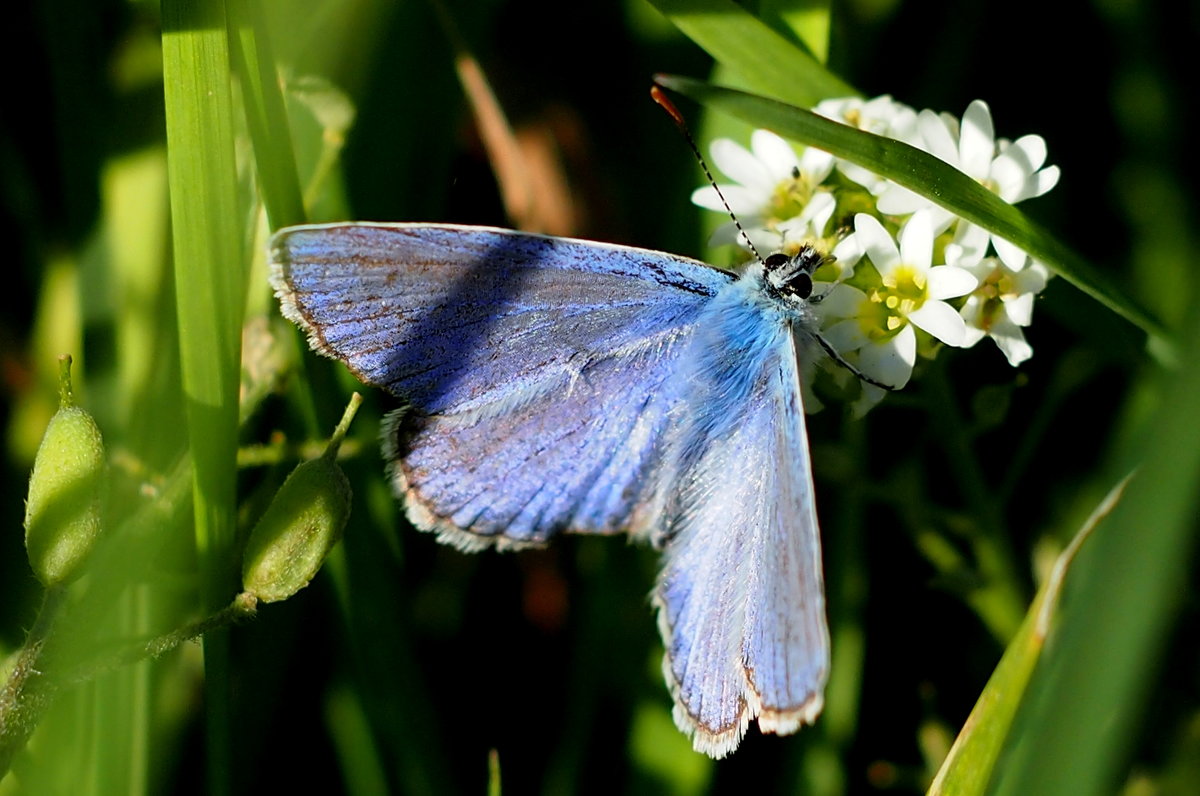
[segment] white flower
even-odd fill
[[[965,346],[972,346],[984,337],[991,337],[1013,367],[1032,357],[1033,350],[1026,341],[1021,328],[1030,324],[1035,296],[1044,289],[1049,275],[1048,268],[1034,260],[1020,269],[1013,269],[998,258],[986,258],[965,268],[979,280],[978,286],[970,295],[959,312],[966,324]]]
[[[917,127],[917,114],[911,107],[893,100],[888,94],[868,100],[853,97],[824,100],[813,109],[818,114],[855,128],[908,143],[916,146],[920,145]],[[837,160],[838,170],[849,179],[861,185],[877,197],[892,183],[867,169],[844,160]]]
[[[922,148],[963,172],[1009,203],[1014,203],[1044,194],[1057,184],[1061,171],[1055,166],[1043,167],[1047,154],[1045,140],[1036,135],[1026,135],[1014,142],[996,140],[989,108],[982,100],[975,100],[968,106],[960,125],[953,117],[922,110],[917,121]],[[955,243],[962,248],[964,263],[984,258],[989,240],[1002,260],[1013,270],[1019,270],[1026,261],[1025,251],[975,225],[960,219],[955,234]],[[925,207],[931,210],[935,231],[945,229],[954,219],[953,215],[925,198],[893,183],[878,199],[879,212],[891,215],[904,215]]]
[[[855,354],[855,365],[869,378],[896,389],[907,384],[916,359],[917,341],[915,327],[952,346],[962,346],[966,338],[965,320],[944,300],[971,293],[978,281],[968,270],[950,265],[932,266],[934,233],[929,212],[915,212],[899,233],[899,245],[873,215],[856,214],[853,243],[843,242],[835,252],[843,268],[862,255],[868,256],[881,281],[868,291],[846,284],[838,284],[816,305],[819,316],[829,326],[822,331],[827,342],[840,354]],[[864,400],[868,406],[878,400],[884,391],[865,383]]]
[[[836,206],[836,201],[832,193],[822,191],[815,194],[798,216],[763,227],[745,227],[745,231],[756,251],[765,256],[770,253],[781,252],[794,255],[804,243],[812,243],[824,238]]]
[[[712,185],[699,188],[692,194],[692,202],[701,207],[723,213],[728,212],[721,200],[721,194],[744,228],[773,228],[777,223],[799,216],[833,167],[833,156],[814,148],[806,148],[799,157],[788,142],[771,132],[759,129],[752,134],[750,152],[730,139],[715,139],[710,148],[713,161],[719,170],[734,180],[736,184],[720,184],[720,194]],[[714,233],[711,245],[742,242],[733,223],[729,221]]]

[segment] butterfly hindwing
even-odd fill
[[[557,531],[613,533],[622,530],[640,533],[645,525],[634,512],[647,490],[654,489],[649,475],[657,468],[664,419],[671,405],[674,386],[662,366],[677,354],[674,342],[636,357],[606,357],[589,364],[574,382],[558,393],[546,394],[483,420],[464,420],[454,415],[415,416],[394,422],[385,430],[385,457],[392,462],[392,474],[398,492],[407,496],[410,517],[422,528],[437,530],[443,539],[470,550],[492,541],[505,547],[540,544]]]
[[[512,547],[540,543],[558,530],[611,532],[644,524],[632,515],[649,483],[644,475],[654,468],[665,416],[675,402],[674,365],[690,339],[698,314],[734,276],[694,261],[646,250],[477,227],[351,224],[290,228],[271,241],[272,281],[287,316],[306,330],[315,349],[342,361],[363,381],[385,387],[410,405],[384,433],[395,480],[415,523],[466,549],[495,542]]]
[[[699,750],[719,758],[736,748],[750,721],[756,718],[762,731],[789,733],[814,720],[821,708],[829,661],[829,639],[825,621],[819,539],[796,353],[797,340],[788,323],[763,317],[748,290],[740,301],[718,302],[701,322],[714,338],[688,357],[695,364],[688,404],[697,410],[695,421],[682,432],[671,468],[677,486],[666,507],[664,565],[655,595],[666,652],[663,669],[675,699],[675,719]]]

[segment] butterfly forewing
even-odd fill
[[[635,509],[654,482],[646,474],[653,469],[665,415],[674,401],[673,367],[692,333],[698,313],[734,276],[697,262],[652,251],[475,227],[352,224],[293,228],[277,235],[272,244],[272,279],[286,315],[307,330],[315,349],[341,360],[364,381],[387,388],[412,407],[389,426],[385,442],[395,481],[416,524],[463,548],[537,544],[561,530],[603,532],[640,529]]]
[[[653,348],[689,322],[702,305],[733,278],[729,273],[693,261],[647,250],[478,227],[390,224],[347,224],[289,228],[274,237],[271,244],[272,281],[286,315],[308,331],[315,349],[342,360],[363,381],[386,388],[426,414],[470,412],[525,401],[540,393],[564,388],[579,371],[581,361]]]

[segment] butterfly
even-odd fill
[[[811,247],[753,262],[741,276],[688,258],[644,249],[475,226],[347,223],[283,228],[270,242],[270,278],[284,315],[306,332],[312,349],[340,361],[363,382],[386,389],[405,402],[384,424],[384,450],[393,484],[413,525],[464,551],[540,547],[558,533],[629,534],[662,550],[662,566],[652,598],[665,648],[663,671],[673,699],[675,722],[698,750],[719,759],[736,749],[753,720],[762,732],[793,733],[821,712],[830,656],[813,482],[801,392],[801,366],[817,352],[811,276],[824,258]]]

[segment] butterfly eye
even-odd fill
[[[806,272],[800,271],[791,278],[784,288],[784,293],[790,293],[797,296],[802,299],[807,299],[811,296],[813,288],[813,284],[811,276]]]
[[[768,284],[780,295],[790,298],[808,299],[813,289],[811,273],[821,262],[821,256],[811,247],[804,247],[794,256],[779,252],[770,255],[763,262]]]

